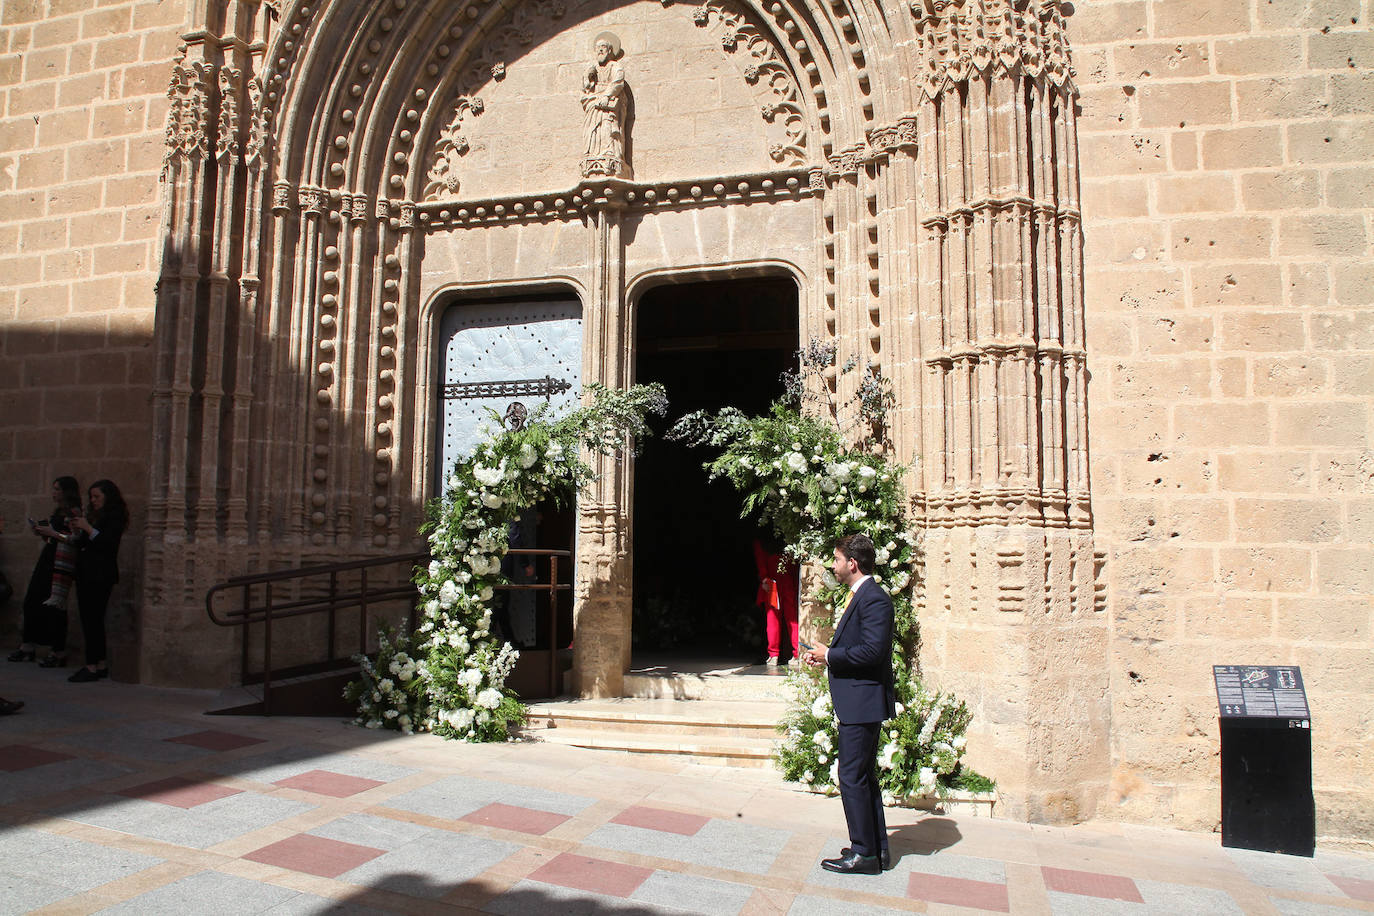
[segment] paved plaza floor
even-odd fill
[[[895,867],[879,877],[843,877],[824,872],[819,861],[844,845],[840,802],[796,791],[770,770],[729,769],[537,743],[478,746],[362,730],[335,720],[205,716],[216,695],[110,683],[68,684],[65,673],[0,661],[0,696],[27,702],[22,713],[0,719],[0,913],[257,914],[371,913],[618,914],[870,914],[888,912],[1110,914],[1343,914],[1374,911],[1374,856],[1324,851],[1309,859],[1223,849],[1217,836],[1102,823],[1063,828],[899,810],[888,814]]]

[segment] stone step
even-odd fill
[[[633,670],[625,675],[623,692],[626,696],[649,699],[700,700],[734,701],[739,700],[768,700],[786,702],[791,696],[784,669],[768,674],[745,674],[733,672],[659,672],[651,670]]]
[[[572,699],[535,703],[529,709],[529,722],[523,732],[524,737],[561,744],[642,754],[670,755],[701,763],[732,766],[767,766],[778,737],[776,727],[787,709],[781,700],[672,700],[625,697],[605,699]]]
[[[695,763],[718,766],[767,767],[771,762],[772,743],[763,739],[702,736],[695,740],[688,736],[677,738],[661,735],[642,735],[621,730],[601,730],[586,728],[538,728],[525,730],[524,737],[562,745],[639,754],[674,757]]]
[[[643,735],[755,737],[771,741],[786,710],[786,703],[774,700],[736,700],[730,701],[611,698],[613,699],[551,701],[532,704],[529,708],[531,727],[548,729],[570,728],[633,733]]]

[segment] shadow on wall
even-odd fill
[[[151,334],[137,331],[137,316],[130,316],[130,330],[105,329],[105,317],[65,320],[59,325],[20,320],[8,322],[0,334],[0,511],[6,526],[0,540],[0,568],[16,592],[0,611],[0,646],[18,642],[23,598],[43,543],[30,531],[26,518],[47,519],[54,508],[49,489],[55,477],[69,475],[78,478],[85,504],[89,486],[102,477],[116,482],[129,505],[132,518],[120,552],[121,582],[112,598],[108,623],[112,654],[123,655],[138,643],[134,610],[139,589],[147,499],[151,428],[150,400],[154,370]],[[74,593],[69,598],[72,648],[81,645]]]

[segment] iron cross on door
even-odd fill
[[[442,385],[440,401],[438,493],[456,461],[467,457],[501,425],[518,429],[541,403],[547,403],[554,418],[577,407],[580,391],[582,326],[580,302],[562,299],[454,305],[445,312],[441,322]]]

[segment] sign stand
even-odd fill
[[[1310,714],[1299,667],[1218,665],[1213,670],[1220,711],[1221,763],[1221,826],[1223,846],[1312,857],[1315,849],[1315,806],[1312,787]]]

